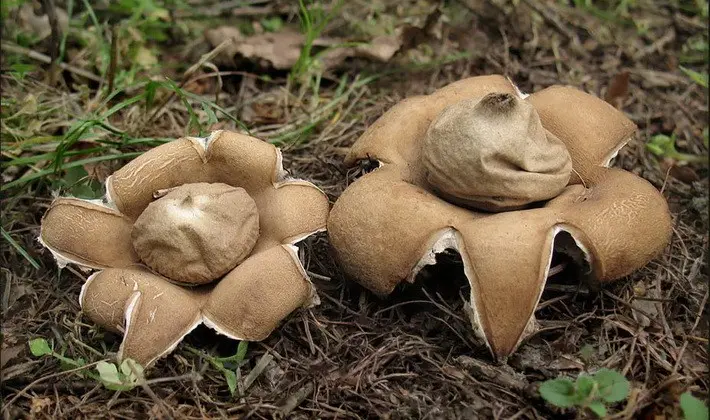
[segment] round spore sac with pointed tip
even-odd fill
[[[463,100],[444,109],[430,125],[422,144],[422,163],[426,171],[426,178],[433,191],[442,198],[455,204],[476,209],[495,212],[519,209],[538,201],[548,200],[558,195],[568,183],[572,168],[570,156],[564,144],[542,126],[539,116],[531,104],[510,93],[492,93],[482,97]]]
[[[132,232],[133,247],[143,262],[154,271],[174,281],[190,284],[205,284],[220,278],[244,260],[251,252],[259,236],[259,216],[255,202],[244,189],[220,183],[195,183],[180,186],[161,193],[161,197],[149,204],[135,222]]]

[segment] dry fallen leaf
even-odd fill
[[[283,107],[276,102],[268,101],[256,102],[247,107],[244,108],[241,119],[251,123],[281,123],[285,122],[285,113]]]
[[[654,321],[658,318],[659,310],[659,302],[655,301],[660,297],[656,288],[648,289],[646,286],[641,280],[634,285],[634,293],[637,298],[632,301],[632,306],[635,310],[632,312],[634,318],[641,326],[646,327],[650,326],[652,321]],[[652,317],[654,320],[650,320],[648,316]],[[643,314],[637,310],[643,311],[645,313]],[[643,298],[653,299],[649,300]]]
[[[684,166],[678,165],[677,161],[671,158],[663,158],[659,163],[660,166],[663,173],[668,173],[672,177],[684,183],[689,184],[700,180],[699,176],[695,170],[689,166]]]
[[[0,349],[0,369],[4,368],[7,363],[11,360],[15,358],[20,355],[26,346],[24,345],[16,345],[8,347]]]
[[[398,52],[402,45],[402,39],[398,36],[380,36],[375,38],[367,45],[358,46],[354,48],[356,55],[377,61],[384,62],[388,61]]]
[[[205,38],[212,48],[216,47],[226,41],[228,43],[215,61],[217,65],[235,65],[235,56],[240,56],[262,67],[272,67],[277,70],[288,70],[298,61],[305,39],[302,34],[288,30],[275,33],[266,33],[245,37],[234,27],[220,27],[205,31]],[[338,47],[349,41],[324,37],[316,39],[313,43],[313,47],[331,48],[320,56],[324,68],[332,68],[340,65],[349,57],[359,57],[375,61],[386,62],[390,60],[402,46],[402,39],[399,33],[395,35],[380,36],[375,38],[369,43],[361,45],[348,47]]]
[[[34,35],[40,40],[47,38],[51,33],[51,28],[48,16],[46,15],[36,15],[31,4],[32,3],[24,3],[20,9],[18,14],[18,18],[20,26]],[[68,15],[63,9],[56,7],[55,9],[60,30],[64,33],[67,31],[69,22]]]
[[[613,77],[610,83],[605,96],[604,100],[618,109],[622,108],[622,104],[628,93],[629,89],[629,81],[630,73],[627,71],[623,71]]]

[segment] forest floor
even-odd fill
[[[190,0],[38,1],[2,1],[2,253],[2,407],[4,418],[447,418],[584,418],[591,412],[553,407],[539,396],[542,381],[607,368],[621,372],[632,384],[628,398],[607,408],[613,418],[679,418],[679,396],[686,392],[708,400],[708,88],[708,1],[699,0],[546,1],[542,0],[374,1],[322,2],[300,11],[298,2]],[[201,326],[146,372],[147,381],[127,391],[111,391],[89,375],[94,362],[114,358],[122,337],[100,330],[82,315],[77,301],[84,276],[71,267],[59,271],[52,257],[37,241],[41,217],[57,194],[99,198],[105,177],[143,151],[174,138],[222,129],[243,130],[279,146],[291,175],[313,181],[335,202],[353,176],[341,163],[350,145],[386,110],[405,97],[427,93],[461,78],[484,74],[506,74],[526,93],[557,84],[570,84],[614,103],[639,126],[638,135],[621,151],[614,164],[647,179],[667,197],[673,220],[673,238],[663,254],[629,277],[603,287],[599,294],[559,289],[545,291],[536,315],[544,329],[523,343],[505,365],[497,365],[474,338],[458,292],[445,293],[424,285],[381,300],[342,274],[334,260],[325,233],[301,242],[302,256],[320,295],[321,305],[292,313],[265,341],[249,343],[245,359],[235,364],[215,359],[236,354],[238,344]],[[27,343],[43,337],[62,358],[33,356]],[[460,272],[448,275],[465,289]],[[47,4],[56,26],[44,13],[41,3]]]

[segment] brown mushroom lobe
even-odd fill
[[[259,235],[259,216],[255,202],[244,189],[220,183],[193,183],[170,189],[164,196],[149,204],[135,222],[132,232],[133,247],[143,262],[154,271],[178,282],[194,284],[204,284],[219,278],[235,267],[247,257],[254,247]]]
[[[422,162],[427,174],[427,181],[435,192],[446,200],[459,205],[489,211],[501,211],[521,208],[531,203],[552,198],[559,194],[568,183],[572,168],[570,156],[564,144],[555,136],[543,128],[537,113],[532,106],[515,95],[507,93],[491,93],[485,96],[461,101],[444,109],[430,125],[422,145]]]

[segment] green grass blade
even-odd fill
[[[134,158],[142,154],[142,152],[131,152],[127,153],[94,157],[75,161],[65,164],[60,169],[67,169],[87,164],[110,160],[121,160]],[[0,187],[0,191],[4,191],[17,186],[25,184],[55,173],[55,169],[45,169],[4,184]]]
[[[0,228],[3,238],[12,246],[16,249],[18,253],[24,257],[35,269],[40,269],[39,263],[31,257],[23,247],[13,239],[10,235],[4,228]]]
[[[683,66],[679,66],[680,70],[688,76],[692,80],[697,84],[704,88],[708,88],[708,72],[700,73],[688,68]]]
[[[0,167],[5,168],[11,166],[23,166],[36,163],[55,159],[56,152],[51,152],[47,153],[16,158],[10,161],[3,162]],[[98,153],[106,151],[109,147],[104,146],[100,147],[97,147],[75,151],[70,151],[65,153],[65,156],[71,157],[69,156],[85,155],[93,153]]]

